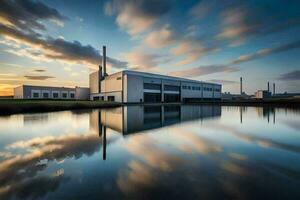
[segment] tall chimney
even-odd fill
[[[275,95],[275,83],[273,83],[273,95]]]
[[[240,92],[241,96],[243,92],[242,85],[242,77],[240,77]]]
[[[106,46],[103,46],[102,60],[103,74],[104,77],[107,76],[106,69]]]
[[[269,89],[267,89],[269,93],[270,91],[270,86],[268,81],[267,88]]]
[[[98,92],[101,93],[101,85],[102,75],[103,77],[102,72],[102,67],[103,66],[99,65],[98,76]]]

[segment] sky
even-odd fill
[[[217,83],[221,83],[223,92],[239,93],[239,78],[243,77],[244,92],[252,95],[257,89],[267,89],[267,82],[276,83],[276,92],[300,92],[300,0],[250,0],[246,1],[232,0],[91,0],[0,0],[0,95],[13,95],[13,88],[23,84],[72,87],[77,86],[87,87],[89,83],[89,74],[97,70],[102,58],[102,45],[106,45],[107,51],[108,73],[112,73],[122,70],[136,70],[175,76]]]

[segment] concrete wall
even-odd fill
[[[90,89],[88,88],[79,87],[75,87],[75,99],[80,100],[88,100],[90,97]]]
[[[122,91],[122,72],[121,72],[114,74],[110,76],[105,77],[105,80],[101,81],[101,93],[111,92]]]
[[[99,82],[99,75],[98,71],[95,72],[90,74],[89,79],[89,84],[90,92],[91,94],[95,93],[99,93],[98,89],[99,90],[98,84]]]
[[[124,84],[124,89],[126,89],[127,98],[124,99],[124,102],[140,102],[140,100],[144,101],[143,96],[143,77],[139,76],[131,75],[125,75],[127,80],[126,84]]]
[[[25,99],[29,99],[34,98],[33,94],[36,93],[40,94],[38,95],[40,96],[36,98],[42,99],[43,97],[43,93],[47,93],[48,94],[48,98],[54,98],[53,94],[56,93],[58,94],[58,98],[56,99],[69,99],[71,98],[71,94],[74,94],[74,100],[75,98],[75,88],[54,87],[36,86],[32,86],[24,85],[23,88],[23,98]],[[67,94],[67,98],[63,98],[63,93]]]
[[[14,99],[23,99],[24,95],[23,86],[19,86],[19,87],[14,88]]]

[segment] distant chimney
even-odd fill
[[[275,83],[273,83],[273,95],[275,95]]]
[[[99,65],[98,76],[98,92],[101,93],[101,85],[102,75],[103,77],[102,72],[102,67],[103,66]]]
[[[270,91],[270,86],[268,81],[267,88],[269,89],[267,89],[269,93]]]
[[[104,77],[107,76],[106,69],[106,46],[103,46],[102,59],[103,74]]]
[[[240,92],[241,96],[243,92],[242,85],[242,77],[240,77]]]

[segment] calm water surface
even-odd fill
[[[0,117],[0,199],[47,199],[51,200],[70,199],[167,199],[300,199],[300,111],[288,109],[244,107],[194,106],[158,106],[154,107],[131,106],[104,110],[69,111],[35,114],[24,114]]]

